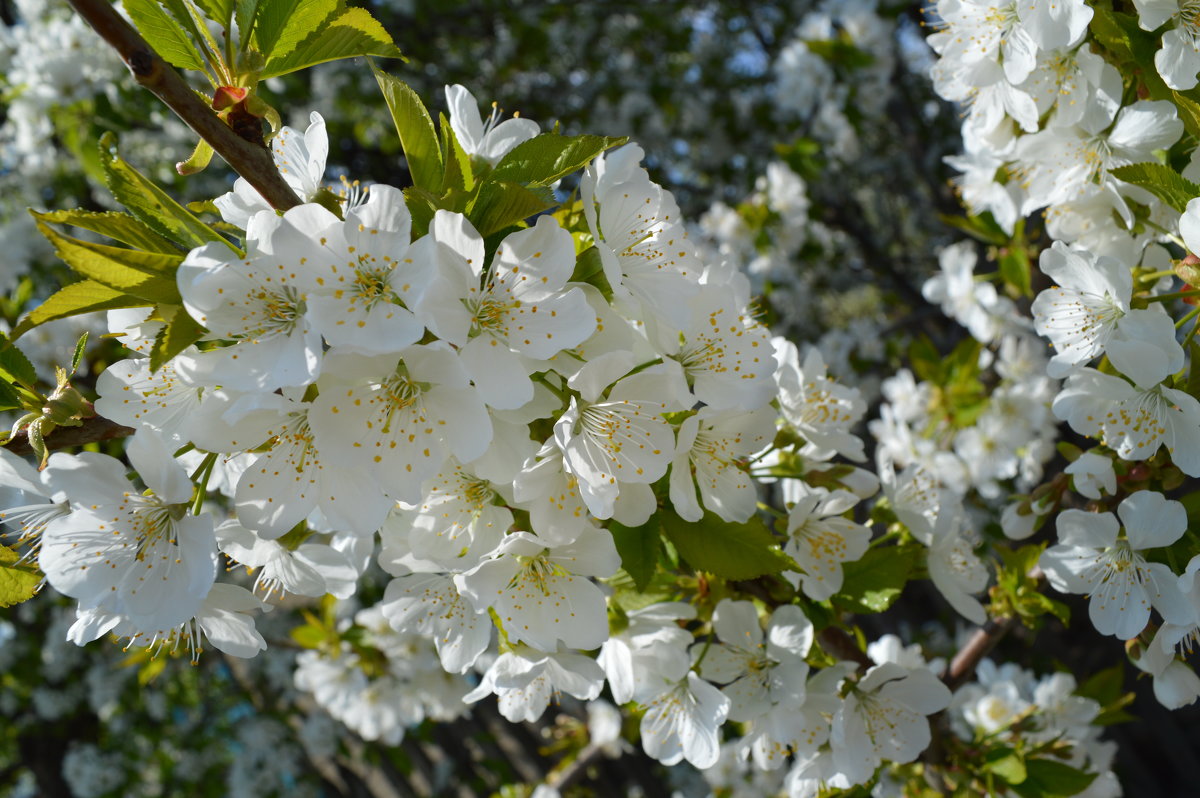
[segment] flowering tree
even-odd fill
[[[132,794],[128,775],[150,752],[120,734],[140,701],[214,754],[168,750],[143,793],[229,770],[228,792],[375,792],[405,738],[478,717],[552,726],[562,757],[548,760],[516,742],[502,753],[514,772],[461,788],[550,795],[578,789],[605,757],[679,767],[619,781],[727,794],[1112,796],[1122,794],[1101,729],[1127,706],[1120,665],[1071,674],[984,658],[1010,630],[1053,636],[1070,620],[1069,594],[1086,595],[1089,625],[1150,678],[1158,701],[1175,710],[1200,697],[1200,680],[1187,662],[1200,622],[1192,477],[1200,476],[1200,381],[1195,374],[1200,187],[1192,155],[1200,124],[1190,12],[1169,4],[942,0],[929,10],[926,46],[905,6],[836,2],[757,16],[719,6],[687,17],[687,36],[663,41],[698,51],[680,79],[712,91],[704,65],[765,55],[771,82],[739,95],[747,130],[745,163],[764,173],[747,195],[724,183],[730,163],[700,165],[686,147],[714,112],[703,103],[650,105],[696,127],[566,132],[535,117],[484,116],[468,86],[409,83],[390,33],[368,10],[318,1],[74,0],[71,18],[29,6],[4,43],[15,54],[43,28],[106,55],[77,98],[14,71],[4,137],[36,151],[56,134],[35,124],[39,109],[123,104],[115,58],[190,129],[164,130],[190,149],[168,180],[134,165],[112,132],[73,146],[105,188],[88,197],[49,163],[12,164],[41,176],[59,205],[30,217],[58,266],[26,244],[30,273],[14,273],[0,353],[0,400],[13,418],[0,460],[7,544],[0,552],[0,604],[16,607],[0,657],[14,694],[5,779],[55,795]],[[923,71],[962,114],[961,154],[947,157],[965,213],[950,211],[930,165],[902,157],[891,174],[914,178],[883,198],[845,186],[877,169],[888,137],[924,142],[942,122],[936,104],[894,124],[895,75]],[[378,94],[360,118],[404,167],[379,174],[331,169],[365,79]],[[330,62],[346,96],[292,128],[298,74]],[[93,682],[88,734],[67,752],[44,753],[80,701],[73,671]],[[46,356],[35,335],[81,319],[99,328]],[[750,31],[734,57],[705,38],[716,29]],[[694,224],[687,210],[715,183],[713,202]],[[215,177],[214,153],[239,175],[230,187]],[[610,103],[624,103],[631,66],[618,74]],[[45,678],[7,675],[41,657]],[[130,681],[171,685],[146,699]],[[740,141],[736,119],[711,140]],[[450,788],[433,768],[426,793]],[[684,206],[666,185],[685,183]]]

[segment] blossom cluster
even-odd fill
[[[1195,87],[1200,66],[1191,56],[1192,20],[1181,4],[1136,2],[1134,15],[1093,8],[1081,1],[994,4],[945,0],[930,12],[936,29],[928,41],[940,57],[932,71],[940,95],[964,105],[963,154],[948,161],[962,173],[957,183],[965,204],[1011,235],[1031,212],[1042,210],[1051,245],[1042,251],[1038,266],[1051,285],[1032,301],[1033,329],[1052,345],[1052,357],[1035,370],[1043,381],[1033,396],[1076,433],[1097,441],[1091,450],[1069,449],[1068,483],[1093,512],[1064,508],[1056,519],[1057,542],[1042,555],[1041,566],[1057,591],[1088,594],[1091,619],[1098,631],[1129,641],[1146,631],[1152,606],[1165,623],[1138,663],[1156,676],[1156,693],[1170,707],[1193,701],[1197,694],[1195,673],[1173,656],[1200,621],[1189,566],[1182,574],[1142,553],[1178,543],[1188,524],[1183,504],[1165,495],[1186,476],[1200,476],[1200,402],[1180,382],[1192,368],[1176,333],[1194,314],[1176,321],[1172,291],[1179,290],[1168,245],[1196,251],[1200,240],[1193,232],[1200,201],[1183,208],[1122,167],[1145,165],[1160,169],[1160,154],[1179,143],[1185,129],[1169,91]],[[989,284],[972,280],[969,266],[956,285],[950,275],[926,291],[983,341],[1012,311]],[[1065,481],[1059,479],[1006,507],[1002,523],[1007,536],[1027,538],[1058,509],[1073,506]],[[1129,92],[1119,49],[1106,29],[1127,22],[1143,30],[1146,41],[1162,40],[1143,88]],[[985,468],[1005,467],[995,445],[987,447]],[[1054,439],[1053,424],[1032,441],[1045,452]],[[1042,475],[1035,469],[1019,489],[1028,490]],[[1184,179],[1196,177],[1194,158],[1181,172]],[[937,481],[952,485],[954,476],[942,470]]]
[[[907,670],[853,679],[854,665],[841,663],[808,677],[814,627],[798,606],[780,606],[761,633],[754,603],[725,601],[713,613],[711,650],[682,625],[697,618],[692,605],[670,601],[635,610],[610,634],[610,597],[597,580],[614,576],[622,564],[607,524],[637,527],[665,508],[684,521],[747,522],[759,502],[750,463],[763,458],[781,424],[804,443],[794,453],[818,471],[839,455],[864,460],[863,444],[851,431],[866,409],[858,393],[829,379],[822,359],[771,335],[748,311],[749,285],[731,263],[704,261],[690,241],[673,198],[640,168],[641,150],[633,145],[598,158],[584,171],[575,230],[550,214],[489,244],[463,214],[438,210],[419,233],[401,191],[379,183],[335,212],[313,201],[277,215],[243,182],[215,202],[229,224],[244,225],[243,249],[221,240],[190,251],[177,272],[182,309],[208,333],[155,370],[148,355],[168,320],[136,311],[110,312],[110,326],[134,356],[111,365],[98,379],[96,411],[137,430],[125,452],[146,490],[127,480],[122,463],[104,454],[55,454],[40,473],[4,452],[3,463],[25,503],[4,513],[53,588],[79,601],[68,639],[81,644],[110,633],[154,652],[214,648],[246,658],[267,647],[253,614],[287,595],[352,597],[361,574],[376,564],[392,577],[379,604],[353,619],[362,632],[300,656],[295,683],[363,737],[393,743],[423,718],[448,719],[492,693],[507,719],[536,720],[557,695],[595,700],[607,682],[615,701],[642,706],[642,747],[662,762],[712,766],[726,719],[754,725],[745,750],[770,770],[802,751],[795,775],[815,785],[838,775],[847,785],[867,780],[881,760],[910,761],[924,747],[907,726],[928,731],[924,716],[945,706],[950,693],[927,673],[920,702],[904,697]],[[807,487],[795,472],[786,478],[788,551],[798,565],[793,584],[817,601],[840,590],[843,564],[864,554],[871,532],[839,516],[878,487],[865,471],[837,491]],[[459,145],[487,168],[538,131],[529,120],[483,122],[468,91],[450,86],[447,96]],[[303,199],[319,199],[328,148],[323,121],[317,114],[305,133],[284,129],[273,146],[279,171]],[[253,584],[219,580],[219,558],[254,571]],[[905,718],[905,734],[881,733],[869,718],[877,711]],[[587,282],[573,278],[585,252],[597,266]],[[480,673],[474,690],[462,675]]]

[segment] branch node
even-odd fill
[[[156,57],[152,53],[142,49],[137,49],[130,54],[126,62],[131,72],[140,80],[150,77],[154,73]]]

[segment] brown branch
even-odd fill
[[[842,660],[852,661],[861,667],[869,668],[874,664],[853,638],[840,628],[829,626],[818,633],[819,642],[826,652]]]
[[[135,430],[99,416],[84,418],[80,427],[59,427],[44,439],[47,450],[53,450],[82,445],[87,443],[125,437],[133,435]],[[21,431],[2,447],[19,456],[28,456],[33,454],[33,450],[28,441],[27,432]]]
[[[169,66],[125,19],[121,17],[107,0],[68,0],[79,14],[122,58],[139,84],[156,95],[203,139],[240,175],[248,181],[271,206],[279,210],[285,210],[300,204],[300,200],[280,175],[268,150],[239,136],[204,103],[176,71]]]
[[[977,665],[1018,622],[1015,616],[998,621],[989,619],[983,627],[979,628],[954,657],[942,677],[942,681],[953,691],[972,678]]]
[[[553,788],[561,792],[573,785],[586,774],[586,770],[600,759],[603,753],[603,748],[589,743],[567,767],[555,774],[548,776],[545,781],[546,786]]]

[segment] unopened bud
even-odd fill
[[[1174,267],[1175,272],[1186,285],[1183,290],[1193,290],[1195,286],[1200,286],[1200,258],[1193,254],[1188,254],[1186,257],[1176,263]]]

